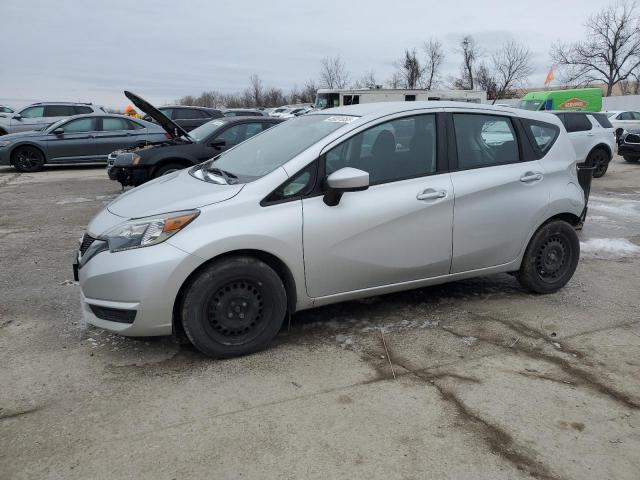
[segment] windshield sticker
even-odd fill
[[[325,122],[342,123],[350,123],[357,119],[359,117],[351,116],[330,116],[324,120]]]

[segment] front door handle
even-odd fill
[[[528,183],[534,182],[542,180],[543,176],[543,174],[539,172],[526,172],[520,179],[521,182]]]
[[[417,200],[422,200],[420,201],[429,200],[434,200],[444,198],[446,197],[446,191],[442,190],[436,190],[429,188],[420,193],[416,196]]]

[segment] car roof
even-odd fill
[[[158,109],[169,108],[181,108],[190,109],[209,110],[220,110],[212,107],[195,106],[179,105],[163,105],[165,106],[157,107]]]
[[[90,102],[36,102],[31,104],[28,106],[45,105],[77,105],[92,106],[94,105]]]

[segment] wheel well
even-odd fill
[[[47,158],[46,155],[43,150],[39,147],[35,145],[31,144],[22,144],[16,146],[11,150],[10,157],[10,161],[13,166],[14,162],[14,155],[16,151],[17,150],[22,147],[29,147],[33,148],[38,151],[39,151],[43,158],[45,164],[47,162]]]
[[[173,163],[182,165],[186,168],[195,164],[189,160],[182,158],[167,158],[159,161],[153,168],[154,174],[161,168],[166,165]]]
[[[574,214],[570,213],[562,213],[554,216],[546,220],[539,228],[553,221],[559,220],[564,221],[575,227],[581,223],[580,217]]]
[[[215,262],[221,261],[226,258],[237,256],[245,256],[255,258],[270,266],[278,275],[282,281],[287,294],[288,314],[294,313],[297,301],[296,286],[293,275],[290,270],[283,261],[274,255],[260,250],[246,249],[227,252],[217,256],[205,262],[192,272],[182,285],[174,302],[173,313],[173,332],[179,337],[185,337],[183,330],[180,311],[186,288],[190,281],[203,269]]]
[[[609,146],[605,144],[599,144],[597,145],[590,150],[588,157],[593,152],[596,150],[600,149],[604,150],[608,153],[609,157],[609,161],[613,158],[612,152]]]

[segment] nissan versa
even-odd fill
[[[586,212],[586,195],[578,180],[575,151],[559,119],[551,114],[452,102],[368,103],[316,112],[284,122],[202,164],[155,179],[118,197],[93,219],[81,241],[75,268],[81,287],[83,311],[88,323],[128,336],[167,335],[183,331],[196,348],[209,356],[224,357],[246,354],[265,347],[276,336],[285,318],[295,312],[327,304],[499,272],[512,272],[524,287],[536,293],[552,293],[567,284],[579,261],[579,243],[576,232]]]

